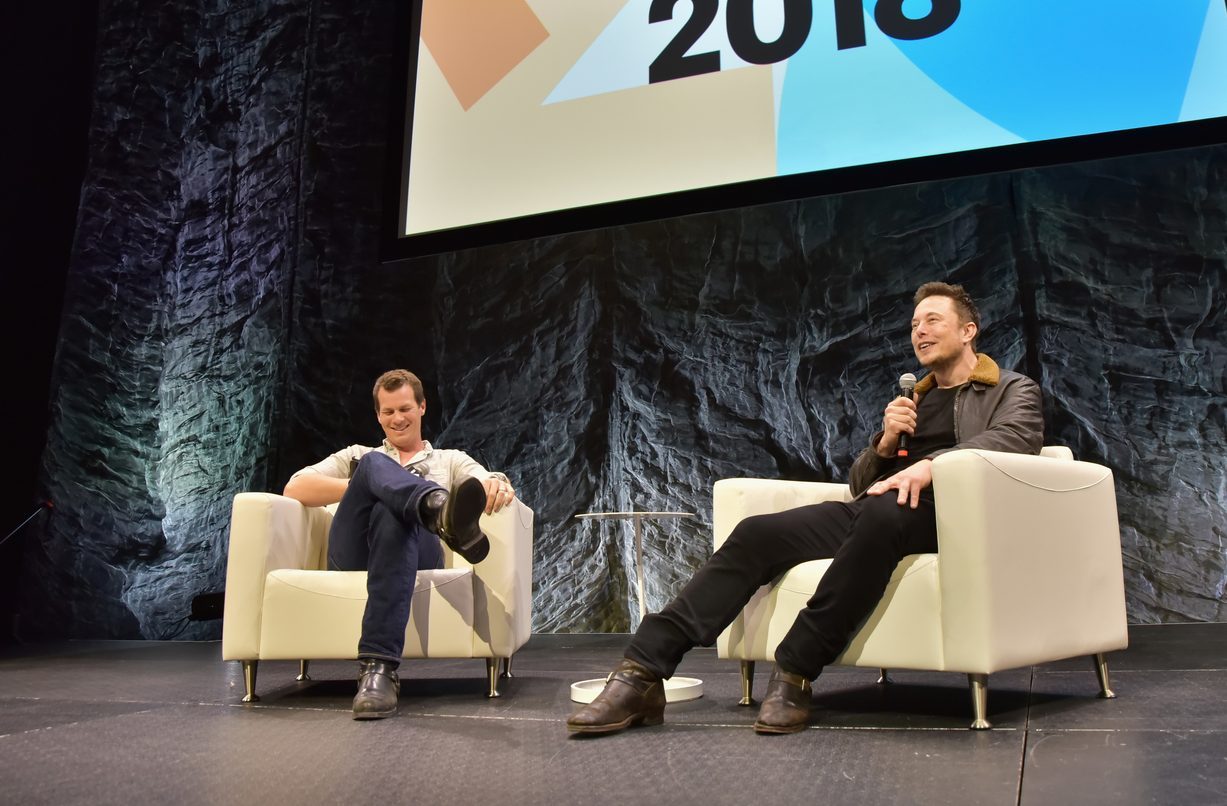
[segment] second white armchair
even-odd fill
[[[1112,696],[1104,653],[1128,646],[1120,539],[1112,472],[1101,465],[1074,461],[1068,448],[1045,448],[1041,457],[967,449],[941,455],[932,463],[939,552],[907,556],[899,563],[882,598],[835,663],[885,669],[953,671],[968,674],[974,717],[971,728],[987,728],[987,677],[994,672],[1081,655],[1093,656],[1102,696]],[[768,661],[831,563],[825,560],[802,563],[759,591],[717,641],[718,657],[742,661],[743,705],[751,702],[754,661]],[[850,500],[846,485],[750,479],[727,479],[716,482],[714,493],[714,537],[717,548],[742,518],[830,500]]]

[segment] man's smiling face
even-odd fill
[[[417,451],[421,438],[421,420],[426,408],[425,401],[418,401],[411,385],[405,384],[392,391],[380,389],[378,393],[379,406],[377,417],[388,441],[400,451]]]
[[[934,295],[925,298],[916,306],[912,322],[911,339],[915,354],[920,364],[930,370],[949,366],[963,355],[967,345],[971,343],[976,334],[976,326],[970,322],[961,322],[954,300],[948,296]]]

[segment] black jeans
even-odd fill
[[[851,502],[830,502],[744,519],[678,595],[661,613],[646,616],[624,655],[664,678],[671,677],[684,654],[695,645],[710,646],[760,587],[796,565],[809,560],[833,558],[832,564],[776,651],[775,660],[784,670],[813,679],[841,653],[862,621],[878,603],[899,560],[909,554],[936,551],[936,528],[931,490],[924,491],[917,509],[898,505],[896,490],[880,496],[866,496]]]
[[[438,568],[442,563],[442,551],[438,536],[422,527],[418,506],[425,495],[443,487],[407,471],[388,455],[375,451],[362,457],[334,516],[329,533],[328,563],[330,569],[348,571],[367,570],[367,599],[357,657],[380,659],[399,666],[404,647],[404,638],[417,571]]]

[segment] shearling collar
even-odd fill
[[[993,386],[997,385],[1000,380],[1000,370],[995,361],[985,354],[977,354],[977,363],[969,378],[969,382]],[[937,385],[933,373],[929,373],[917,383],[914,392],[917,401],[925,394]]]

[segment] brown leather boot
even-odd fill
[[[637,662],[624,658],[610,675],[602,692],[590,703],[571,716],[567,722],[568,730],[575,733],[602,734],[616,732],[635,725],[651,726],[662,724],[665,704],[664,686],[661,679]]]
[[[811,688],[810,681],[802,676],[784,671],[778,665],[774,667],[754,728],[757,734],[785,734],[798,732],[806,728],[811,704]]]

